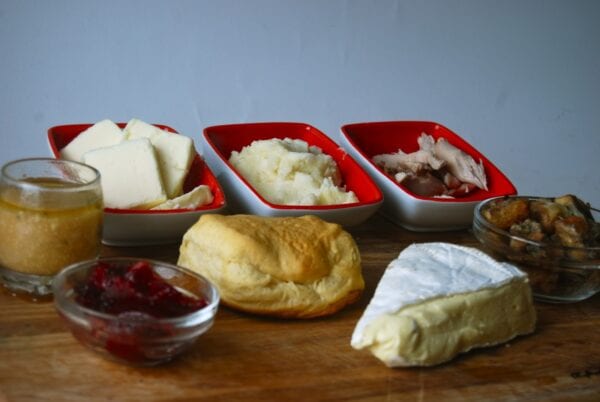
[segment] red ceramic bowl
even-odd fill
[[[103,243],[111,245],[142,245],[178,242],[187,229],[204,213],[217,213],[224,209],[226,203],[224,193],[214,174],[200,156],[196,154],[184,183],[184,193],[201,184],[208,185],[213,194],[214,198],[212,203],[194,209],[156,210],[136,210],[105,208],[103,236]],[[56,158],[60,158],[60,150],[64,147],[85,129],[89,128],[93,124],[71,124],[52,127],[48,131],[48,141],[51,151]],[[168,132],[177,133],[171,127],[156,124],[156,126]],[[124,128],[127,123],[118,123],[119,127]]]
[[[203,138],[207,148],[214,151],[206,155],[207,160],[212,166],[224,187],[231,206],[241,212],[265,216],[299,216],[309,214],[318,216],[325,220],[346,225],[353,225],[361,223],[374,213],[383,201],[382,193],[371,178],[345,150],[316,128],[304,123],[278,122],[263,122],[213,126],[205,128]],[[257,192],[236,170],[229,162],[232,151],[239,151],[256,140],[264,140],[273,138],[283,139],[287,138],[304,140],[310,145],[316,146],[335,160],[341,172],[345,189],[353,191],[359,200],[358,203],[317,206],[303,206],[274,204],[268,201]]]
[[[473,211],[478,202],[492,197],[516,194],[516,189],[506,176],[480,152],[452,131],[439,123],[423,121],[389,121],[348,124],[341,127],[342,142],[349,151],[373,177],[383,192],[385,201],[381,211],[403,227],[417,231],[435,231],[460,229],[470,227],[473,220]],[[466,196],[453,198],[425,197],[416,195],[398,183],[371,160],[375,155],[396,152],[400,149],[407,153],[420,149],[417,140],[423,131],[435,139],[444,138],[451,144],[467,153],[476,161],[482,160],[488,183],[488,190],[476,189]]]

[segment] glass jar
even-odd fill
[[[101,242],[103,206],[99,172],[92,167],[76,162],[46,158],[34,158],[12,161],[3,166],[0,173],[0,278],[6,287],[14,291],[27,293],[38,296],[50,294],[52,279],[62,268],[79,261],[95,258],[99,255]]]

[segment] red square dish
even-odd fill
[[[203,159],[196,153],[184,183],[184,193],[201,184],[208,185],[214,197],[211,203],[194,209],[154,210],[140,210],[105,208],[103,238],[105,244],[122,246],[156,244],[177,242],[189,227],[204,213],[217,213],[224,209],[226,203],[224,193],[217,179]],[[51,151],[55,158],[60,158],[60,151],[78,135],[93,124],[74,124],[55,126],[48,129],[48,142]],[[174,129],[168,126],[156,124],[156,126],[168,132],[177,133]],[[118,123],[119,128],[124,128],[127,123]]]
[[[263,122],[213,126],[205,128],[203,138],[207,148],[211,150],[206,157],[223,185],[230,205],[241,212],[267,216],[299,216],[309,214],[318,216],[326,220],[346,225],[354,225],[363,221],[376,211],[383,199],[381,192],[371,178],[345,150],[324,134],[313,126],[303,123],[279,122]],[[310,145],[319,147],[324,153],[330,155],[338,165],[346,189],[354,192],[360,202],[354,203],[318,206],[308,205],[290,205],[274,204],[268,201],[252,187],[244,177],[228,162],[233,151],[239,151],[256,140],[265,140],[273,138],[282,139],[286,138],[303,140]]]
[[[473,211],[476,204],[483,200],[493,197],[516,194],[516,189],[506,176],[480,152],[448,128],[435,122],[419,121],[388,121],[347,124],[341,127],[342,143],[359,162],[372,176],[383,192],[385,201],[381,211],[403,227],[417,231],[432,231],[462,229],[470,226],[473,219]],[[419,149],[417,139],[423,133],[427,133],[435,139],[443,138],[456,147],[468,154],[476,161],[482,162],[487,178],[488,190],[477,189],[462,197],[448,198],[418,196],[400,184],[373,162],[373,157],[380,154],[395,153],[400,149],[408,154]]]

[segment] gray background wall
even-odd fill
[[[167,124],[197,140],[203,128],[213,124],[260,121],[299,121],[310,123],[337,140],[340,125],[348,122],[414,119],[433,120],[448,126],[484,153],[509,176],[522,194],[553,195],[573,192],[600,207],[600,130],[600,1],[476,0],[435,0],[222,1],[64,1],[0,0],[0,163],[20,157],[49,155],[45,130],[54,125],[102,120],[127,121],[130,117]]]

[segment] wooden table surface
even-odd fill
[[[504,400],[533,401],[600,401],[600,295],[580,303],[560,305],[537,303],[538,323],[534,334],[516,339],[507,344],[473,351],[438,367],[389,369],[369,353],[352,349],[349,341],[354,326],[371,297],[385,266],[412,242],[443,241],[467,245],[478,245],[470,231],[439,233],[415,233],[404,230],[376,215],[363,225],[349,229],[358,243],[362,256],[366,290],[359,302],[330,317],[305,321],[283,321],[242,314],[222,307],[218,313],[214,327],[184,356],[166,365],[152,368],[134,368],[107,361],[79,345],[59,319],[50,302],[33,302],[14,297],[4,290],[0,291],[0,401],[48,400],[53,401],[150,401],[327,400],[331,401],[350,400],[374,401],[389,400],[426,401]],[[103,255],[139,256],[175,262],[178,255],[178,245],[131,248],[103,248]]]

